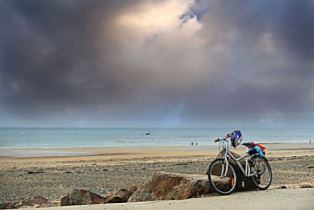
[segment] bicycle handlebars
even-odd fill
[[[224,138],[219,138],[214,140],[215,143],[221,141],[222,140],[226,140],[227,142],[227,138],[226,137]]]
[[[215,143],[220,141],[221,140],[226,140],[231,137],[231,134],[227,134],[224,138],[219,138],[214,140]]]
[[[220,138],[216,139],[214,141],[215,143],[220,141]]]

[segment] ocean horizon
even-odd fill
[[[145,128],[0,128],[0,148],[73,148],[96,147],[123,147],[146,146],[188,146],[196,142],[200,146],[214,145],[212,140],[218,137],[222,137],[227,133],[233,130],[229,128],[150,128]],[[243,135],[243,142],[254,141],[262,143],[308,143],[310,139],[314,139],[314,130],[307,128],[302,129],[290,128],[242,128],[241,131]],[[150,135],[146,135],[146,130],[150,130]]]

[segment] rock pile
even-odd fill
[[[160,200],[179,200],[203,196],[213,192],[209,185],[207,175],[188,174],[184,174],[164,172],[158,172],[153,175],[152,178],[140,187],[135,186],[131,186],[127,189],[119,189],[118,191],[110,193],[104,196],[91,192],[85,189],[74,189],[66,195],[61,198],[60,202],[48,201],[48,199],[41,196],[37,196],[26,199],[19,203],[13,202],[6,202],[0,205],[1,209],[28,207],[44,207],[60,205],[63,206],[96,204],[115,203]],[[226,184],[222,180],[220,184]]]
[[[212,189],[209,188],[208,180],[207,176],[203,175],[194,175],[182,174],[163,172],[159,172],[153,175],[152,179],[147,182],[136,191],[134,193],[129,199],[129,202],[145,201],[160,200],[177,200],[186,199],[194,197],[198,197],[212,192]]]

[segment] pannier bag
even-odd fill
[[[249,142],[247,143],[243,143],[243,145],[247,147],[247,151],[246,152],[250,155],[254,154],[258,154],[261,157],[265,156],[266,152],[265,150],[266,150],[265,146],[261,144],[258,144],[254,142]]]

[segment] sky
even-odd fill
[[[242,127],[247,126],[264,127],[310,127],[314,125],[314,0],[233,0],[126,0],[122,1],[110,0],[56,0],[52,1],[30,0],[0,0],[0,127],[7,127],[187,127]]]

